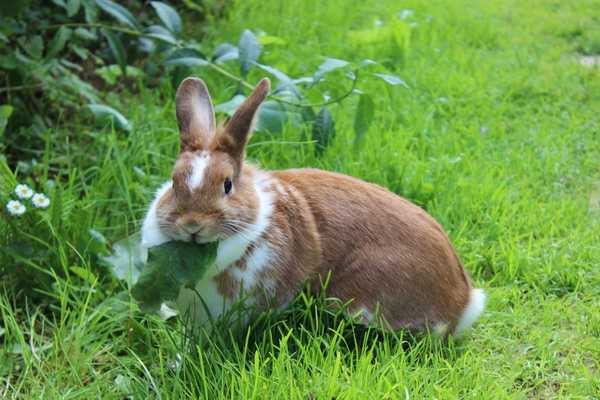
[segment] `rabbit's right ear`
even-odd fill
[[[216,132],[215,115],[211,99],[205,84],[201,79],[190,77],[183,80],[178,89],[176,95],[176,112],[177,120],[180,132],[180,152],[206,149],[209,145]]]

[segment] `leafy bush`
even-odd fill
[[[366,80],[375,79],[392,86],[408,86],[399,77],[386,73],[384,66],[370,59],[354,62],[327,57],[311,75],[295,77],[261,61],[263,47],[279,39],[265,34],[244,30],[236,44],[222,43],[208,54],[200,43],[185,36],[183,20],[175,8],[161,1],[116,3],[110,0],[54,0],[50,3],[32,0],[18,5],[0,18],[0,78],[4,86],[0,87],[0,135],[0,148],[7,157],[0,157],[1,217],[7,221],[0,229],[2,273],[30,283],[29,287],[44,295],[50,294],[55,278],[78,274],[93,283],[94,278],[84,274],[81,264],[94,263],[106,248],[106,240],[99,236],[92,242],[83,222],[92,223],[94,215],[84,189],[94,176],[89,174],[95,158],[85,150],[89,137],[54,129],[58,122],[95,120],[125,133],[137,128],[118,110],[127,103],[111,93],[134,92],[138,84],[147,87],[162,85],[176,86],[185,77],[205,69],[233,84],[235,92],[232,98],[216,106],[216,112],[230,116],[254,86],[248,81],[251,73],[271,76],[275,81],[274,90],[259,111],[257,130],[276,134],[289,124],[310,134],[318,157],[327,148],[335,134],[335,124],[329,106],[355,98],[354,132],[357,143],[368,132],[374,113],[375,104],[372,94],[360,88]],[[28,212],[16,221],[8,206],[18,181],[49,193],[51,203],[48,209]],[[38,156],[43,154],[40,150],[59,142],[57,135],[70,135],[58,153],[69,153],[76,147],[81,154],[82,163],[48,165],[54,161],[22,161],[32,153]],[[408,26],[399,21],[381,34],[396,47],[409,38],[403,32]],[[363,44],[366,33],[357,32],[354,39]],[[81,180],[81,187],[63,183]],[[96,254],[90,259],[82,256],[80,252]],[[23,151],[23,143],[31,150]]]
[[[244,31],[237,46],[227,43],[217,46],[210,58],[204,55],[197,41],[182,38],[183,28],[182,19],[174,8],[163,2],[151,1],[150,6],[155,15],[149,15],[149,8],[130,2],[130,9],[110,0],[55,0],[51,3],[29,2],[28,6],[19,8],[14,14],[3,16],[0,37],[0,76],[5,85],[0,91],[0,103],[9,103],[15,111],[9,122],[9,129],[30,126],[42,130],[65,113],[76,113],[85,103],[96,119],[112,121],[118,129],[129,130],[131,126],[122,114],[110,107],[100,103],[102,96],[98,90],[110,86],[125,89],[130,79],[143,78],[147,84],[157,83],[158,77],[176,77],[174,84],[191,71],[202,67],[209,68],[239,84],[239,94],[229,102],[221,105],[217,110],[229,114],[243,99],[243,90],[253,87],[245,79],[252,68],[258,68],[273,76],[279,83],[270,100],[266,102],[261,111],[258,129],[277,132],[287,123],[307,122],[313,125],[313,138],[318,144],[319,151],[326,147],[334,132],[332,118],[327,106],[342,101],[352,95],[360,96],[356,116],[355,129],[358,140],[367,131],[372,114],[373,102],[369,95],[356,90],[359,79],[359,71],[377,64],[369,59],[353,65],[347,61],[327,58],[312,76],[293,78],[274,68],[260,63],[261,39],[249,30]],[[398,77],[376,73],[368,76],[378,77],[392,85],[405,84]],[[229,71],[225,64],[237,60],[239,75]],[[341,79],[326,79],[326,75],[338,70],[342,71]],[[360,40],[366,34],[355,33]],[[310,97],[321,99],[310,103]]]

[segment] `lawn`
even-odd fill
[[[49,224],[54,235],[50,245],[32,234],[31,243],[48,247],[48,258],[21,262],[33,270],[54,267],[63,274],[45,274],[45,294],[34,290],[38,283],[27,273],[6,278],[0,297],[0,398],[207,398],[275,399],[490,398],[600,398],[600,67],[584,67],[578,60],[583,48],[600,51],[600,0],[473,1],[457,0],[416,1],[370,0],[360,2],[303,0],[231,2],[226,16],[194,29],[204,32],[202,45],[211,48],[224,41],[235,42],[245,28],[279,38],[263,48],[262,60],[295,77],[315,71],[325,56],[354,61],[372,58],[403,79],[408,87],[387,85],[379,79],[360,80],[358,89],[374,94],[374,121],[360,143],[352,142],[356,97],[330,107],[336,123],[336,137],[321,156],[300,130],[288,125],[281,134],[255,134],[247,155],[265,168],[315,167],[344,173],[383,185],[425,208],[445,227],[474,282],[489,293],[485,314],[464,337],[446,344],[428,336],[416,338],[361,329],[322,307],[325,300],[300,296],[287,311],[262,316],[247,329],[219,329],[208,337],[188,338],[177,318],[166,321],[140,312],[132,302],[119,302],[113,297],[125,288],[97,263],[91,228],[113,241],[140,229],[140,221],[155,189],[169,176],[178,147],[173,88],[169,86],[116,95],[133,127],[130,133],[92,127],[76,119],[60,119],[55,129],[41,133],[33,150],[41,171],[40,188],[52,176],[60,188],[51,199],[55,217]],[[408,28],[403,47],[355,43],[350,32],[370,30],[400,19]],[[206,81],[216,104],[228,101],[236,86],[219,74],[200,68],[195,73]],[[254,68],[246,80],[253,83],[266,74]],[[29,223],[45,230],[40,222],[30,217]]]

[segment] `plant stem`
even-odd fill
[[[253,90],[254,86],[249,83],[242,78],[236,76],[230,73],[223,68],[216,64],[210,61],[208,61],[208,66],[215,71],[236,82],[240,84],[248,89]]]
[[[38,84],[36,84],[24,85],[16,86],[0,88],[0,93],[5,92],[15,91],[24,90],[41,87],[45,86],[41,83]]]
[[[62,27],[84,27],[104,29],[110,30],[123,33],[129,35],[140,37],[145,37],[157,40],[180,48],[185,47],[178,40],[175,44],[171,41],[162,38],[153,34],[147,33],[142,32],[130,29],[119,27],[111,25],[107,25],[99,23],[66,23],[64,24],[60,24],[50,25],[42,30],[49,30],[58,29]]]

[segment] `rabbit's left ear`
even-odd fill
[[[269,93],[270,87],[270,80],[264,77],[257,85],[251,94],[238,108],[232,117],[225,126],[223,133],[219,139],[219,147],[231,156],[235,160],[238,167],[238,174],[244,159],[245,148],[251,133],[255,117],[259,107]]]
[[[200,78],[188,77],[180,85],[176,94],[176,114],[180,132],[180,152],[205,149],[208,147],[214,136],[216,131],[215,116],[211,98],[204,82]]]

